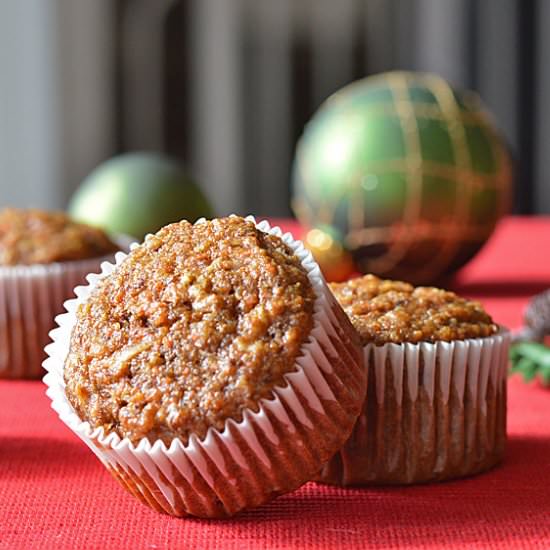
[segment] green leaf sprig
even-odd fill
[[[510,349],[511,373],[517,373],[521,374],[526,382],[533,381],[537,376],[544,386],[550,386],[550,347],[537,342],[532,342],[522,341],[512,345]]]

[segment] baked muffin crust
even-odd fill
[[[372,275],[366,275],[343,283],[333,283],[329,285],[339,302],[350,318],[354,326],[360,335],[363,345],[370,343],[381,345],[388,343],[452,341],[489,336],[497,332],[498,328],[479,303],[461,298],[452,292],[432,287],[416,287],[401,281],[384,280]]]
[[[24,209],[6,208],[0,212],[0,265],[10,266],[17,265],[42,264],[99,257],[116,251],[120,248],[113,243],[101,229],[75,222],[62,212],[48,212],[37,209]]]
[[[280,238],[260,232],[251,222],[232,216],[193,225],[185,221],[167,226],[129,254],[113,273],[101,280],[85,304],[79,308],[64,372],[67,396],[81,419],[136,442],[146,436],[152,443],[159,438],[168,444],[176,437],[186,441],[192,433],[202,438],[211,426],[222,430],[227,419],[240,420],[243,409],[257,410],[257,401],[270,396],[275,385],[284,385],[283,375],[294,370],[295,361],[313,326],[314,290],[300,261]]]

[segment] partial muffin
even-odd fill
[[[41,364],[45,356],[43,349],[49,340],[48,333],[54,326],[54,317],[63,310],[63,302],[70,297],[75,286],[82,283],[86,274],[99,268],[101,261],[113,258],[118,246],[107,237],[101,230],[77,223],[61,212],[48,212],[36,209],[24,209],[6,208],[0,212],[0,378],[38,378],[44,374]]]
[[[366,383],[361,347],[355,331],[327,287],[310,254],[289,236],[237,216],[195,223],[182,222],[165,227],[111,267],[88,287],[83,287],[56,335],[45,366],[51,372],[46,378],[55,407],[129,491],[155,509],[179,516],[223,517],[260,504],[311,479],[346,440],[361,409]]]
[[[49,212],[37,209],[24,209],[6,208],[0,212],[0,265],[6,266],[40,264],[88,259],[113,254],[120,248],[101,229],[75,222],[63,212]]]
[[[470,475],[489,469],[502,459],[506,440],[506,383],[509,334],[495,324],[479,303],[463,299],[452,292],[430,287],[414,287],[406,282],[382,280],[370,274],[347,282],[329,285],[358,332],[363,345],[365,364],[368,370],[368,387],[363,410],[349,440],[322,470],[320,480],[327,483],[343,485],[366,484],[408,484],[443,480]]]

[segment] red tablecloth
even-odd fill
[[[426,548],[455,547],[478,548],[550,548],[550,390],[512,378],[509,387],[509,445],[505,463],[494,471],[471,479],[417,487],[385,489],[339,489],[309,484],[292,494],[229,521],[211,521],[171,518],[149,510],[123,491],[89,451],[57,418],[44,394],[44,387],[38,382],[0,382],[0,548],[194,548],[198,549],[249,548]],[[498,322],[514,327],[520,324],[521,312],[528,296],[550,286],[550,262],[546,259],[550,246],[550,218],[511,218],[504,221],[482,253],[459,274],[454,285],[458,291],[481,300]],[[286,228],[298,231],[297,226],[286,223]]]

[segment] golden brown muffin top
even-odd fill
[[[186,441],[192,433],[202,438],[211,426],[222,430],[227,419],[240,420],[243,409],[257,410],[258,400],[271,396],[274,386],[284,385],[283,375],[294,370],[297,357],[313,326],[314,290],[299,259],[280,238],[258,230],[253,223],[237,217],[229,217],[192,225],[185,221],[166,226],[130,253],[114,272],[100,281],[85,304],[79,307],[64,371],[67,396],[81,419],[136,442],[147,436],[150,442],[160,439],[169,444],[174,437]]]
[[[99,257],[113,253],[120,249],[107,236],[101,229],[75,222],[62,212],[48,212],[37,209],[25,209],[5,208],[0,213],[0,264],[5,266],[39,264],[77,260]]]
[[[373,343],[380,345],[387,343],[451,341],[489,336],[497,332],[498,328],[479,303],[461,298],[452,292],[432,287],[416,287],[401,281],[384,280],[372,275],[366,275],[346,282],[330,284],[331,289],[351,320],[361,337],[363,344]]]

